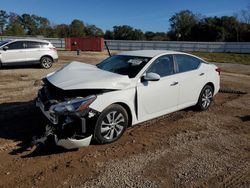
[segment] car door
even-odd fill
[[[197,102],[201,91],[205,84],[206,80],[206,73],[204,69],[203,70],[202,62],[201,60],[195,57],[187,55],[181,54],[176,54],[174,56],[177,67],[179,78],[179,84],[180,90],[178,104],[180,109],[190,106],[195,105]]]
[[[40,42],[32,41],[25,41],[25,46],[26,58],[27,62],[30,62],[39,61],[42,55],[40,54],[42,53],[41,44]]]
[[[164,55],[155,60],[148,69],[144,75],[148,73],[155,73],[160,75],[160,80],[156,81],[144,81],[143,78],[138,82],[137,87],[138,112],[138,119],[140,122],[154,118],[173,111],[177,108],[178,102],[179,91],[178,78],[175,74],[175,68],[173,59],[173,55]]]
[[[5,63],[10,64],[8,63],[22,62],[26,61],[26,57],[24,49],[24,45],[23,41],[15,41],[5,46],[7,47],[4,51],[2,47],[1,54],[1,59],[2,63]]]

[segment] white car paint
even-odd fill
[[[54,73],[47,76],[47,79],[54,85],[64,90],[73,89],[112,89],[116,90],[98,95],[97,98],[89,107],[95,110],[101,112],[111,104],[118,103],[125,105],[129,108],[132,118],[132,125],[133,125],[182,109],[196,104],[202,89],[207,83],[212,83],[214,87],[214,96],[219,90],[220,81],[218,72],[215,72],[216,66],[208,63],[198,57],[186,53],[170,51],[148,50],[144,50],[140,51],[133,51],[123,52],[117,55],[126,55],[146,57],[152,58],[147,64],[139,73],[135,78],[129,79],[128,76],[124,76],[117,74],[101,70],[94,66],[90,65],[82,64],[78,62],[74,62]],[[149,81],[146,83],[141,83],[141,78],[152,63],[158,58],[164,55],[175,55],[180,54],[191,56],[201,60],[201,61],[205,63],[201,63],[198,69],[181,73],[176,73],[173,75],[164,77],[157,81]]]

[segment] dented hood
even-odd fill
[[[131,82],[128,76],[121,75],[106,71],[102,70],[98,68],[94,65],[78,62],[71,62],[71,63],[62,68],[55,72],[48,75],[47,76],[47,80],[52,84],[55,86],[64,90],[87,89],[123,89],[129,86],[130,82]]]

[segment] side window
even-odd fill
[[[25,47],[28,48],[40,48],[40,43],[39,42],[31,41],[26,41],[25,43]]]
[[[44,42],[40,42],[41,47],[44,48],[48,47],[49,43]]]
[[[194,57],[186,55],[175,55],[176,61],[178,68],[179,72],[184,72],[194,70],[198,68],[201,62],[200,60]]]
[[[166,56],[162,56],[155,60],[146,72],[148,73],[151,72],[156,73],[160,75],[162,77],[174,74],[174,69],[173,56],[171,55],[164,55]]]
[[[14,42],[10,44],[7,45],[9,50],[20,49],[24,49],[24,43],[21,41],[17,41],[19,42]]]

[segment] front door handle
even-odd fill
[[[201,76],[205,75],[205,73],[200,73],[199,76]]]
[[[178,84],[178,82],[174,81],[176,82],[174,82],[169,86],[174,86]]]

